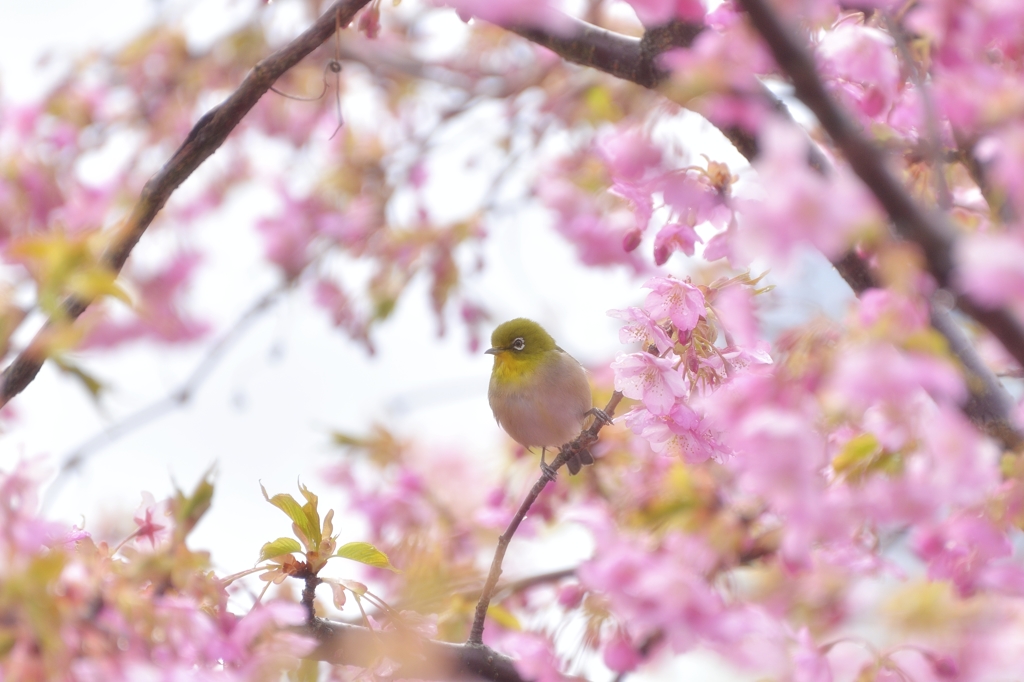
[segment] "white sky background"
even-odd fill
[[[82,472],[69,480],[52,508],[51,515],[92,529],[116,515],[128,522],[144,490],[160,499],[172,493],[172,479],[187,491],[213,463],[217,465],[215,504],[193,535],[192,546],[210,549],[219,572],[231,573],[251,567],[263,542],[290,533],[287,519],[260,496],[259,481],[271,492],[295,493],[299,478],[321,496],[321,510],[343,506],[338,489],[321,482],[319,473],[341,454],[328,446],[330,428],[363,434],[375,420],[431,446],[448,447],[496,461],[506,440],[492,419],[485,397],[491,357],[467,352],[466,334],[454,319],[445,338],[438,338],[422,281],[404,294],[394,316],[374,330],[378,353],[372,358],[334,329],[304,294],[292,295],[261,318],[223,360],[187,406],[122,439],[93,456]],[[114,388],[99,411],[81,388],[48,366],[14,403],[20,418],[0,439],[0,469],[9,470],[18,458],[47,455],[54,469],[65,455],[109,424],[169,393],[190,373],[212,341],[277,280],[273,269],[260,264],[263,246],[252,224],[274,204],[239,192],[223,212],[193,228],[192,235],[210,254],[191,293],[193,300],[218,330],[206,341],[186,350],[141,344],[109,355],[82,355],[83,364]],[[616,321],[606,317],[607,309],[639,304],[645,292],[626,271],[579,268],[573,248],[550,229],[547,216],[533,212],[493,230],[487,246],[487,271],[478,279],[477,298],[490,303],[497,321],[523,315],[539,320],[569,352],[586,364],[607,362],[620,352]],[[156,4],[137,0],[49,0],[40,3],[0,0],[0,86],[6,100],[24,101],[39,96],[78,52],[124,41],[156,18]],[[821,259],[783,278],[774,302],[797,314],[825,310],[841,315],[846,292]],[[211,31],[232,19],[230,7],[248,4],[192,1],[188,25]],[[549,567],[568,566],[587,554],[587,542],[581,532],[556,538],[567,551]],[[707,672],[709,656],[697,655],[672,664],[663,679]],[[342,542],[361,539],[359,527],[342,516],[334,521]],[[137,249],[140,255],[159,246],[160,234],[145,235]],[[465,187],[453,180],[449,201],[457,202]],[[55,56],[43,70],[37,68],[38,57],[50,51]],[[509,554],[509,576],[517,573],[514,548]],[[288,23],[287,0],[280,0],[283,26]],[[677,274],[684,273],[685,260],[676,255]]]

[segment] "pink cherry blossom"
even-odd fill
[[[17,553],[23,554],[22,558],[45,547],[55,547],[79,540],[87,536],[76,528],[69,529],[66,525],[46,520],[37,516],[39,503],[38,487],[45,474],[38,460],[19,460],[10,474],[0,470],[0,550],[5,552],[11,557],[17,558]]]
[[[552,179],[539,184],[537,191],[542,200],[557,213],[554,228],[571,243],[575,245],[581,262],[592,266],[622,264],[630,266],[635,272],[640,273],[649,269],[637,255],[622,248],[623,239],[634,226],[630,224],[629,218],[622,212],[608,216],[598,214],[590,198],[572,184],[560,179]]]
[[[552,643],[549,638],[537,633],[525,632],[511,632],[504,634],[501,638],[501,643],[510,653],[514,658],[515,667],[524,678],[541,682],[566,682],[568,678],[560,672],[561,666],[559,662]]]
[[[619,329],[619,338],[621,343],[626,344],[640,342],[643,349],[648,350],[653,345],[659,353],[670,348],[674,345],[665,331],[645,310],[635,307],[630,307],[622,310],[609,310],[607,314],[614,318],[622,320],[626,323]]]
[[[170,538],[170,524],[168,504],[166,500],[158,503],[151,493],[145,492],[142,495],[142,501],[133,518],[138,527],[133,535],[137,545],[147,542],[151,549],[155,549],[158,544],[162,544]]]
[[[741,348],[753,348],[757,345],[758,333],[758,322],[755,314],[754,297],[749,288],[737,285],[732,285],[718,291],[714,303],[715,311],[734,344]]]
[[[636,647],[621,631],[617,631],[610,641],[605,644],[603,658],[605,665],[615,673],[624,673],[635,669],[643,662],[643,657]]]
[[[991,177],[998,183],[1008,200],[1020,207],[1019,197],[1024,190],[1024,130],[1024,123],[1015,122],[991,133],[979,142],[976,148],[977,158],[991,168]]]
[[[832,682],[833,678],[831,667],[821,648],[815,645],[808,629],[804,627],[797,633],[795,650],[793,654],[794,672],[793,678],[794,682]]]
[[[632,183],[638,181],[652,169],[660,170],[662,158],[661,150],[655,146],[648,136],[635,129],[620,130],[616,129],[599,138],[596,147],[614,180]]]
[[[608,599],[614,614],[628,630],[634,641],[641,641],[653,634],[658,633],[674,652],[683,652],[702,642],[718,645],[736,643],[752,628],[742,606],[733,612],[718,593],[700,577],[713,566],[714,552],[696,536],[670,533],[656,546],[645,546],[641,540],[617,534],[598,522],[595,529],[597,546],[593,558],[580,566],[578,573],[581,583]]]
[[[679,358],[670,352],[666,357],[658,357],[645,352],[631,354],[619,356],[611,366],[615,373],[615,388],[627,397],[639,400],[655,415],[667,415],[677,400],[687,395],[687,387],[675,365]]]
[[[876,325],[886,325],[887,330],[895,327],[908,334],[924,329],[930,324],[926,301],[912,298],[888,289],[871,288],[861,293],[856,308],[855,323],[867,328]]]
[[[1011,545],[1008,537],[979,512],[963,511],[936,526],[919,528],[913,539],[914,548],[918,555],[929,563],[929,577],[936,580],[951,580],[963,596],[969,596],[995,579],[1011,588],[1011,592],[1019,596],[1024,588],[1024,569],[1014,565],[1016,576],[1008,581],[1009,575],[996,573],[992,564],[1011,556]]]
[[[1003,305],[1011,302],[1020,305],[1024,303],[1024,238],[1018,232],[998,234],[977,234],[960,240],[957,253],[957,280],[961,289],[980,303],[989,306]]]
[[[786,261],[798,246],[812,245],[830,258],[838,256],[849,244],[854,235],[871,231],[880,223],[880,213],[872,197],[858,180],[840,170],[828,178],[812,170],[807,163],[808,144],[804,132],[790,124],[778,122],[765,126],[762,135],[763,153],[754,164],[762,190],[759,196],[745,198],[739,201],[744,219],[739,222],[750,253],[769,254]]]
[[[676,403],[667,415],[659,416],[642,409],[635,409],[625,415],[625,423],[637,434],[649,442],[654,452],[682,460],[692,464],[698,464],[721,454],[723,450],[712,433],[693,409],[681,403]]]
[[[692,226],[683,223],[673,222],[665,225],[657,233],[654,244],[654,256],[656,265],[664,265],[674,251],[680,251],[689,256],[694,255],[695,244],[703,241]]]
[[[564,25],[558,12],[554,11],[550,0],[527,0],[523,2],[493,2],[489,0],[443,0],[436,3],[453,7],[463,21],[468,21],[474,17],[501,26],[526,25],[543,27],[557,32]]]
[[[896,95],[901,78],[900,67],[896,57],[893,38],[879,29],[847,22],[823,34],[817,49],[823,75],[832,80],[833,84],[849,94],[863,115],[870,118],[882,116],[888,111]]]
[[[707,24],[716,30],[701,31],[689,49],[670,51],[661,57],[661,64],[673,73],[672,80],[685,90],[691,89],[697,94],[710,93],[753,93],[756,89],[756,75],[768,73],[774,67],[774,61],[761,40],[754,40],[749,28],[745,23],[743,16],[734,3],[723,3],[707,16]]]
[[[146,276],[137,278],[135,315],[124,321],[115,318],[103,320],[91,330],[83,347],[98,348],[110,348],[119,344],[140,339],[156,340],[166,343],[183,343],[201,338],[211,329],[208,323],[195,319],[182,308],[189,284],[201,262],[201,255],[191,250],[177,253],[164,268]]]
[[[653,277],[643,285],[651,291],[645,299],[644,307],[654,319],[670,319],[680,333],[688,332],[694,328],[701,317],[706,313],[704,297],[700,290],[691,284],[671,277]]]
[[[965,388],[959,372],[946,361],[930,355],[900,352],[889,344],[877,343],[862,347],[847,349],[839,357],[830,381],[828,389],[838,402],[856,410],[864,410],[877,403],[885,403],[893,405],[909,404],[922,390],[936,400],[957,403],[965,397]]]
[[[667,23],[672,20],[677,19],[690,22],[698,22],[703,18],[706,10],[700,0],[626,0],[635,11],[639,20],[646,26],[655,26]]]
[[[667,204],[673,208],[682,222],[693,225],[709,222],[716,227],[724,227],[732,213],[727,208],[727,201],[732,179],[728,177],[715,177],[716,164],[711,163],[708,171],[690,168],[683,171],[666,174],[658,183]]]

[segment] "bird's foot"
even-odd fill
[[[586,414],[595,416],[596,419],[606,424],[611,424],[612,420],[604,411],[598,408],[594,407],[589,410]]]
[[[555,469],[543,461],[540,466],[544,477],[551,481],[555,481],[557,476]]]
[[[546,453],[546,448],[542,448],[542,453],[540,467],[545,477],[552,482],[556,479],[556,470],[546,463],[545,455]]]

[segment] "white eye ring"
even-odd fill
[[[520,338],[516,338],[512,344],[512,349],[519,351],[523,350],[525,347],[525,342],[523,338],[519,337]]]

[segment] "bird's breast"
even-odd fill
[[[551,447],[562,445],[576,437],[581,429],[586,413],[592,405],[589,383],[584,369],[568,354],[559,352],[526,373],[509,362],[496,362],[489,387],[489,401],[495,417],[504,430],[516,441],[528,447],[536,446]]]

